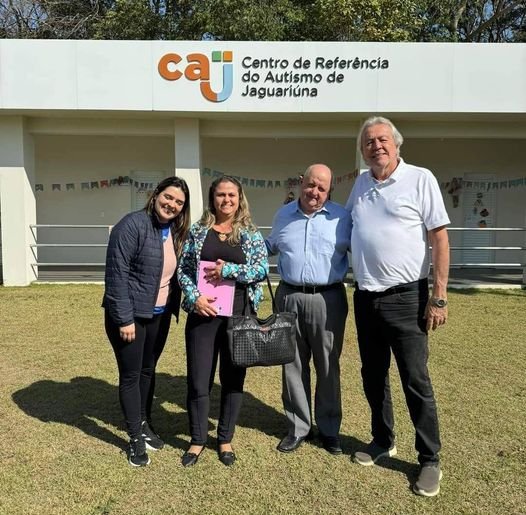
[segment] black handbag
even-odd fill
[[[295,358],[296,348],[296,313],[286,312],[278,312],[270,281],[267,275],[267,282],[272,301],[273,314],[262,320],[255,315],[249,314],[248,303],[248,294],[245,293],[244,315],[234,315],[228,319],[227,331],[229,350],[233,364],[240,367],[267,366],[281,365],[292,362]]]

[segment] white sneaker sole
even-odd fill
[[[439,483],[436,489],[437,490],[430,491],[422,490],[417,488],[416,483],[413,487],[413,492],[417,494],[418,495],[426,497],[433,497],[437,495],[440,491],[440,485]],[[443,475],[442,471],[440,471],[439,480],[439,481],[442,479]]]
[[[148,450],[156,452],[162,449],[164,446],[159,448],[153,447],[153,446],[149,444],[147,440],[145,440],[145,445],[147,449]]]
[[[394,447],[376,457],[377,458],[373,460],[368,454],[366,459],[364,453],[356,452],[354,456],[354,461],[359,464],[363,466],[372,466],[376,464],[380,459],[388,457],[392,457],[396,455],[397,451],[396,446]],[[364,458],[357,455],[359,454],[364,455]]]
[[[146,464],[142,465],[133,463],[129,458],[128,460],[129,464],[134,467],[141,467],[149,465],[151,462],[150,458],[148,456],[148,462]]]

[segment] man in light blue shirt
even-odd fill
[[[332,171],[324,164],[314,164],[307,169],[301,183],[299,199],[280,208],[274,219],[271,233],[265,242],[270,254],[279,254],[278,270],[282,279],[277,289],[276,298],[280,311],[297,312],[297,349],[295,361],[283,367],[283,388],[282,397],[288,424],[288,433],[278,445],[278,451],[289,452],[296,450],[302,442],[312,436],[312,424],[310,362],[312,358],[317,377],[314,402],[314,419],[318,428],[323,447],[332,454],[342,454],[339,436],[342,415],[339,360],[342,349],[345,325],[348,309],[347,297],[343,281],[349,266],[347,253],[350,249],[351,225],[351,215],[340,205],[329,200],[332,183]]]

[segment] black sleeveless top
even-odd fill
[[[234,246],[227,242],[220,240],[218,232],[211,228],[208,232],[202,247],[200,259],[206,261],[215,261],[218,259],[228,262],[238,264],[246,264],[246,258],[240,243]],[[245,297],[246,285],[236,282],[233,309],[233,313],[238,314],[242,314],[245,302]]]

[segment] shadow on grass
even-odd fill
[[[98,423],[100,421],[107,425],[113,426],[125,434],[123,419],[118,400],[118,387],[103,380],[90,377],[76,377],[67,382],[44,380],[38,381],[12,394],[13,400],[24,413],[43,422],[57,422],[75,427],[92,437],[123,449],[127,446],[127,437],[123,438]],[[188,433],[188,420],[186,411],[174,413],[165,409],[163,403],[171,403],[185,410],[186,403],[186,377],[159,373],[156,376],[156,389],[152,416],[156,429],[169,446],[186,450],[190,440]],[[259,431],[276,438],[276,446],[286,433],[286,421],[283,413],[264,403],[248,392],[245,392],[238,425]],[[415,465],[395,458],[381,460],[377,465],[403,473],[411,482],[416,476],[418,469]],[[351,456],[356,451],[365,447],[365,443],[349,435],[341,435],[344,454]],[[214,384],[210,400],[210,416],[216,419],[219,413],[220,391],[219,385]],[[303,445],[315,445],[321,447],[319,438]],[[175,434],[183,434],[187,438],[181,438]],[[210,422],[209,430],[216,427]],[[212,445],[216,443],[212,437]]]
[[[102,380],[90,377],[76,377],[67,382],[60,382],[49,380],[38,381],[16,392],[12,396],[13,400],[26,414],[44,422],[57,422],[76,427],[86,434],[121,448],[125,446],[126,441],[106,428],[100,426],[96,420],[100,420],[123,430],[122,419],[118,405],[114,408],[118,395],[117,387]]]
[[[237,425],[243,427],[255,429],[271,436],[281,437],[286,429],[286,422],[283,413],[264,403],[246,390],[243,394],[243,403]],[[186,376],[174,376],[164,373],[158,373],[156,376],[156,398],[159,403],[168,402],[178,405],[181,409],[186,409]],[[210,396],[210,411],[209,416],[215,419],[219,416],[220,396],[220,386],[214,383]],[[184,426],[186,430],[188,425],[185,412],[184,416],[185,418]],[[214,429],[214,425],[210,424],[208,429]]]
[[[419,469],[419,464],[408,462],[395,457],[381,458],[375,465],[375,466],[398,472],[405,475],[410,484],[414,483],[418,475]],[[352,460],[355,467],[361,467],[363,466],[353,462],[353,457],[355,452],[364,450],[368,443],[362,441],[350,435],[340,435],[343,452],[343,454]],[[318,438],[309,443],[318,447],[323,448],[322,441]]]
[[[123,438],[106,428],[101,426],[97,421],[113,426],[120,431],[125,432],[123,416],[118,402],[118,387],[100,379],[89,377],[76,377],[67,382],[60,382],[49,380],[38,381],[16,392],[12,396],[14,401],[24,413],[43,422],[56,422],[76,427],[86,434],[122,449],[127,446],[127,437]],[[155,427],[162,434],[174,434],[174,425],[179,426],[184,423],[186,428],[186,416],[182,414],[174,416],[159,406],[159,400],[155,398],[153,410],[154,422],[160,421]],[[182,448],[186,446],[185,440],[172,437],[169,442],[172,446]]]
[[[108,429],[99,425],[99,421],[125,432],[122,413],[119,406],[117,386],[100,379],[89,377],[76,377],[67,382],[45,380],[37,381],[13,394],[12,399],[24,413],[43,422],[56,422],[76,427],[88,435],[124,449],[128,441]],[[167,444],[176,448],[186,449],[190,439],[188,435],[188,420],[186,412],[173,414],[161,405],[166,401],[186,410],[186,377],[157,372],[155,396],[152,416],[156,431],[160,434]],[[262,402],[249,393],[245,391],[238,425],[258,430],[272,436],[281,437],[285,429],[285,418],[280,412]],[[210,417],[217,418],[219,414],[220,390],[219,385],[214,384],[210,400]],[[187,440],[176,436],[178,432],[187,435]],[[215,428],[210,422],[210,430]]]
[[[374,465],[376,466],[404,474],[408,480],[409,486],[413,485],[417,478],[420,470],[420,465],[414,461],[414,463],[405,461],[394,457],[389,458],[381,459]]]
[[[276,438],[273,447],[275,448],[287,432],[286,418],[282,411],[276,409],[264,403],[249,392],[245,391],[243,395],[243,402],[237,426],[253,429]],[[157,373],[156,396],[159,403],[166,402],[173,403],[184,409],[186,405],[186,376],[174,376],[164,373]],[[411,485],[418,475],[419,468],[417,464],[409,462],[394,457],[380,460],[377,464],[378,466],[404,474]],[[350,457],[357,451],[366,448],[366,443],[350,435],[341,435],[342,448],[345,456]],[[220,389],[219,384],[214,384],[210,398],[210,417],[215,419],[219,416]],[[211,432],[216,427],[211,423],[209,423],[210,446],[217,446],[217,440]],[[313,440],[302,445],[312,445],[323,448],[321,441],[318,437]],[[186,427],[186,413],[184,414]]]

